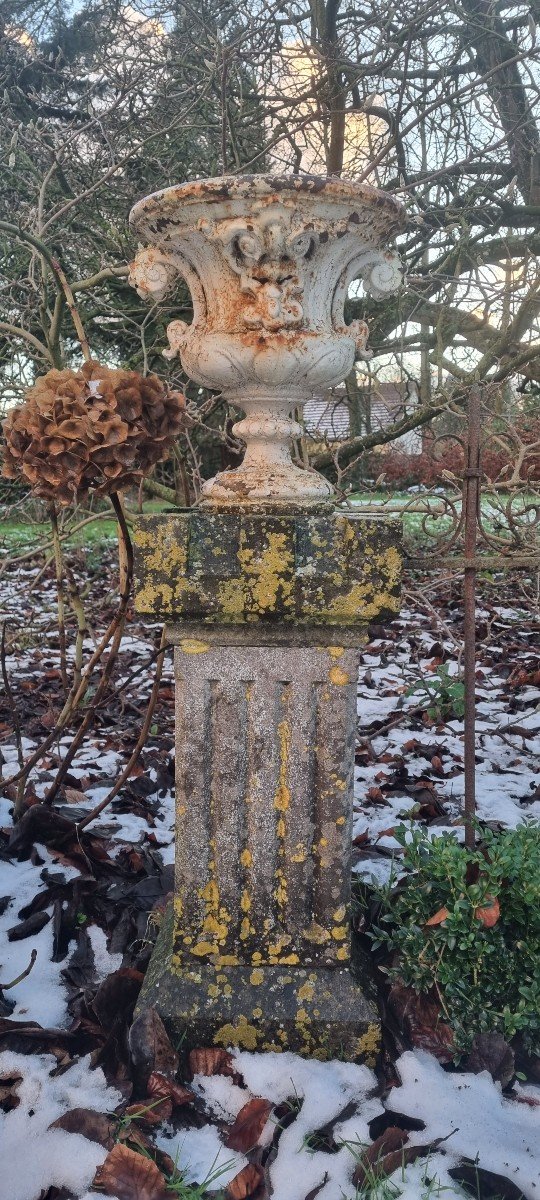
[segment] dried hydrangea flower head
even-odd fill
[[[90,360],[81,370],[52,370],[37,379],[22,404],[11,411],[4,422],[3,431],[5,441],[3,475],[27,482],[35,494],[65,506],[84,497],[91,488],[99,494],[106,494],[138,483],[154,464],[166,457],[183,424],[185,397],[181,392],[169,391],[155,375],[143,377],[134,371],[114,370]]]

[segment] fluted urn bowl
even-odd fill
[[[394,198],[365,184],[308,176],[228,176],[172,186],[142,200],[131,210],[130,224],[142,243],[129,275],[139,294],[159,303],[181,277],[188,283],[193,303],[193,323],[175,320],[168,325],[169,357],[179,354],[184,370],[197,384],[220,391],[227,401],[244,410],[247,417],[234,426],[235,433],[246,441],[246,453],[240,468],[221,473],[203,486],[203,505],[275,509],[326,504],[333,494],[330,484],[315,472],[300,469],[291,462],[290,443],[303,431],[290,414],[301,409],[309,398],[344,380],[357,356],[367,356],[367,325],[359,320],[345,327],[343,309],[350,282],[360,276],[373,297],[380,298],[396,290],[400,280],[398,258],[388,247],[405,222],[405,210]]]

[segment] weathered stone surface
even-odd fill
[[[398,520],[359,517],[349,513],[277,515],[261,515],[224,512],[217,513],[194,510],[138,517],[134,527],[136,587],[134,604],[139,613],[157,615],[169,621],[186,620],[237,625],[272,622],[313,626],[354,626],[399,612],[399,589],[401,568],[400,541],[401,526]]]
[[[286,1049],[327,1058],[337,1054],[372,1062],[380,1035],[377,1013],[351,972],[350,891],[351,827],[358,650],[331,645],[324,647],[217,645],[175,630],[176,734],[176,872],[174,901],[152,959],[138,1007],[155,1004],[170,1029],[188,1046],[204,1044],[240,1045],[255,1049]]]
[[[303,470],[291,461],[290,444],[302,431],[291,410],[301,411],[308,398],[345,378],[357,357],[368,358],[366,321],[344,322],[344,305],[350,281],[362,276],[367,291],[376,299],[394,293],[401,279],[398,256],[387,249],[389,240],[405,225],[406,211],[397,200],[360,182],[314,177],[263,175],[225,177],[173,186],[139,201],[130,215],[131,226],[147,243],[131,266],[130,279],[142,297],[160,301],[182,276],[190,289],[193,305],[193,323],[176,318],[168,324],[169,358],[179,354],[186,375],[202,386],[218,389],[228,403],[246,411],[246,418],[234,425],[234,433],[247,444],[242,465],[203,483],[201,504],[274,510],[300,504],[305,507],[331,503],[334,491],[327,480],[315,472]]]
[[[349,913],[353,767],[358,653],[340,648],[212,647],[201,641],[185,639],[175,648],[176,712],[176,856],[174,965],[210,962],[216,965],[339,965],[350,961]]]
[[[171,905],[166,915],[137,1006],[137,1013],[148,1006],[156,1007],[174,1041],[181,1046],[184,1053],[197,1046],[216,1045],[263,1051],[291,1050],[300,1054],[325,1059],[339,1057],[373,1066],[380,1046],[381,1030],[375,1008],[351,970],[276,966],[248,967],[215,966],[204,964],[179,968],[173,954],[173,913]]]
[[[181,275],[192,293],[193,322],[174,319],[168,327],[171,358],[178,352],[187,375],[248,414],[233,430],[247,445],[241,465],[204,483],[198,508],[139,518],[135,526],[137,612],[165,619],[174,644],[177,697],[177,808],[175,900],[150,965],[139,1005],[154,1004],[185,1046],[210,1043],[372,1060],[378,1044],[379,1026],[350,966],[350,844],[357,649],[368,623],[399,611],[400,522],[331,510],[332,488],[326,479],[291,462],[290,445],[302,433],[295,417],[310,396],[344,379],[357,357],[369,357],[366,322],[344,323],[344,305],[351,280],[361,278],[374,299],[390,294],[399,284],[399,259],[386,247],[407,218],[400,203],[362,183],[311,177],[249,176],[192,182],[146,197],[131,213],[132,226],[145,240],[130,271],[139,293],[159,303]]]

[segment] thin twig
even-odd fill
[[[78,749],[88,729],[94,720],[98,706],[105,693],[117,659],[125,625],[133,575],[133,549],[128,528],[123,511],[121,501],[117,493],[112,493],[111,498],[117,517],[119,528],[119,548],[121,603],[116,616],[116,624],[107,661],[100,680],[83,720],[70,744],[44,801],[47,804],[51,805],[63,782]],[[89,685],[88,667],[73,701],[73,707],[77,706]],[[95,659],[95,653],[91,660]]]
[[[122,534],[119,544],[119,555],[121,563],[121,581],[123,580],[118,608],[102,638],[91,657],[84,671],[78,689],[72,687],[55,726],[27,761],[23,773],[25,777],[55,742],[86,694],[94,670],[108,646],[112,643],[104,674],[107,682],[112,671],[123,631],[129,602],[133,567],[133,550],[126,521],[118,499],[114,493],[111,498],[117,516],[120,509],[121,517],[119,523]],[[100,684],[94,698],[89,720],[84,724],[83,734],[87,729],[94,712],[94,707],[104,691]],[[12,782],[17,782],[21,775],[20,771],[16,776],[12,777]],[[78,739],[76,749],[81,740],[77,734]],[[70,746],[70,760],[73,757]]]
[[[145,716],[135,748],[126,766],[113,787],[104,799],[88,814],[79,822],[77,827],[79,832],[86,828],[111,802],[118,794],[137,763],[147,738],[158,697],[163,667],[164,655],[167,648],[163,630],[157,658],[153,684]]]
[[[6,647],[5,643],[8,621],[3,621],[0,649],[1,671],[5,691],[12,717],[19,767],[24,769],[24,756],[22,742],[21,728],[18,709],[10,684],[6,661]],[[22,813],[25,779],[25,775],[18,780],[17,792],[14,807],[14,820],[18,820]]]
[[[67,669],[66,646],[65,613],[65,606],[63,584],[64,568],[62,552],[59,535],[57,512],[53,502],[49,507],[49,513],[52,531],[52,536],[55,566],[57,597],[57,607],[60,659],[60,671],[65,697],[69,690]]]
[[[26,978],[30,973],[37,958],[37,951],[34,947],[31,952],[30,961],[28,965],[13,981],[4,984],[0,982],[0,991],[6,991],[16,986]]]

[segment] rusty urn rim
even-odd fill
[[[381,236],[386,242],[406,227],[407,215],[404,205],[394,197],[365,182],[306,174],[298,175],[267,174],[224,176],[185,182],[156,191],[137,202],[130,211],[129,222],[133,232],[155,242],[161,237],[173,234],[185,224],[193,225],[195,207],[214,203],[229,204],[233,212],[239,202],[261,202],[264,206],[274,203],[297,201],[302,206],[309,199],[327,202],[334,207],[344,206],[343,216],[347,218],[349,225],[361,224],[368,210],[372,213],[379,211],[381,216]]]

